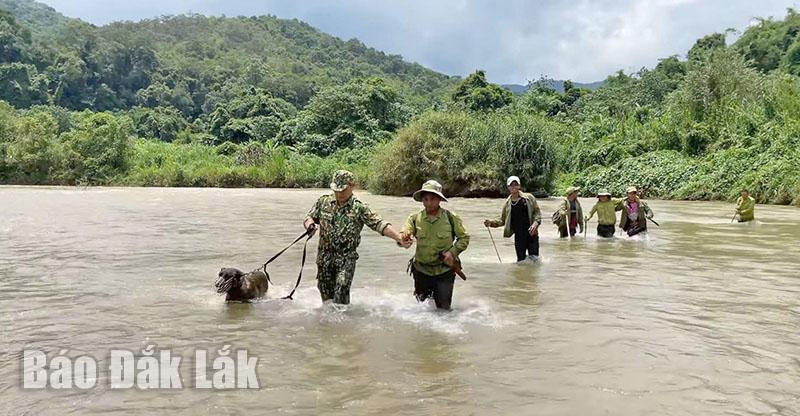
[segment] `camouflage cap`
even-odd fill
[[[637,193],[638,191],[636,187],[635,186],[631,186],[627,188],[626,193]]]
[[[337,170],[333,175],[332,182],[330,183],[330,187],[332,190],[337,192],[344,191],[350,183],[351,184],[354,180],[354,175],[350,172],[346,170]]]
[[[566,190],[564,195],[567,196],[571,195],[572,193],[576,193],[580,191],[580,187],[571,186]]]
[[[437,195],[441,200],[447,202],[447,200],[442,192],[442,185],[438,182],[434,180],[427,180],[422,186],[420,190],[416,191],[413,195],[413,199],[417,201],[421,201],[423,193],[429,193]]]
[[[598,198],[600,196],[611,196],[611,193],[606,189],[601,189],[597,194]]]

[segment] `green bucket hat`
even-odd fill
[[[347,188],[348,185],[354,181],[354,175],[350,172],[346,170],[337,170],[333,175],[332,181],[330,184],[330,188],[334,191],[338,192],[343,191]]]
[[[601,189],[597,194],[598,197],[602,196],[606,196],[610,197],[611,195],[611,193],[606,189]]]
[[[579,192],[580,191],[580,187],[571,186],[565,191],[564,195],[567,196],[575,192]]]
[[[438,182],[434,180],[427,180],[418,191],[414,192],[413,197],[414,201],[421,201],[423,193],[428,192],[436,195],[444,201],[447,202],[447,198],[442,194],[442,185]]]

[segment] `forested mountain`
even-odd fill
[[[64,27],[71,19],[63,15],[48,5],[30,0],[0,0],[0,9],[7,12],[16,19],[17,22],[32,32],[38,34],[46,34],[56,32]]]
[[[342,85],[353,79],[374,76],[380,77],[416,105],[424,105],[442,94],[454,81],[449,77],[368,47],[356,39],[346,41],[327,35],[300,21],[279,19],[272,16],[227,18],[196,15],[172,16],[134,22],[121,22],[99,27],[74,19],[66,18],[47,6],[30,0],[0,0],[0,10],[9,11],[2,19],[4,30],[3,52],[0,63],[5,65],[2,82],[16,83],[17,89],[1,91],[0,98],[22,107],[38,104],[51,104],[73,109],[91,109],[96,111],[129,109],[138,105],[146,107],[174,107],[190,119],[212,112],[215,104],[239,93],[242,88],[260,88],[298,108],[302,108],[321,87]]]
[[[489,81],[480,69],[461,81],[367,47],[357,40],[344,41],[325,34],[304,23],[267,16],[230,18],[183,15],[96,26],[60,15],[52,9],[30,0],[0,0],[0,55],[0,183],[113,184],[173,186],[325,186],[333,170],[345,167],[356,172],[360,184],[380,193],[407,194],[429,177],[442,180],[449,195],[490,195],[505,192],[504,177],[520,175],[528,190],[549,195],[571,185],[581,185],[587,195],[606,187],[618,195],[629,185],[639,186],[647,197],[694,199],[732,199],[745,187],[761,202],[800,204],[800,17],[793,9],[782,20],[764,20],[748,29],[730,46],[722,32],[700,38],[685,56],[664,57],[654,68],[612,74],[595,90],[566,80],[560,86],[547,79],[532,83],[518,95]]]

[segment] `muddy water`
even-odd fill
[[[501,200],[455,198],[447,205],[462,216],[473,241],[462,257],[469,281],[456,283],[453,312],[440,314],[430,304],[416,304],[405,268],[410,253],[365,228],[349,307],[322,306],[313,281],[316,239],[312,240],[306,276],[293,302],[279,299],[293,287],[302,249],[295,247],[269,267],[274,283],[265,302],[227,306],[211,289],[219,267],[254,268],[300,234],[303,215],[324,190],[84,189],[0,187],[0,414],[229,414],[472,415],[532,414],[629,415],[800,414],[800,210],[791,207],[757,206],[758,224],[731,224],[732,205],[723,203],[650,201],[660,225],[643,238],[598,241],[592,226],[587,239],[559,240],[552,224],[543,224],[539,264],[514,264],[513,242],[493,229],[504,263],[499,264],[482,219],[500,214]],[[108,375],[110,349],[141,350],[151,344],[191,359],[196,349],[207,349],[213,358],[225,344],[258,357],[259,390],[200,390],[193,388],[192,365],[181,365],[184,388],[176,390],[111,390]],[[38,349],[53,357],[66,348],[65,356],[94,356],[100,369],[94,389],[22,389],[22,350]],[[386,219],[398,224],[420,206],[410,199],[358,194]],[[556,199],[540,201],[546,218],[556,209]],[[582,200],[587,213],[593,201]]]

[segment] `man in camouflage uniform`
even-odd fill
[[[358,258],[357,249],[361,239],[360,233],[364,225],[381,234],[393,239],[406,248],[410,246],[390,224],[386,222],[367,205],[353,196],[353,174],[345,170],[339,170],[334,174],[330,187],[335,193],[321,196],[308,213],[303,226],[313,234],[318,223],[320,228],[320,236],[317,259],[318,272],[317,277],[319,290],[323,302],[330,300],[339,304],[350,304],[350,288]]]

